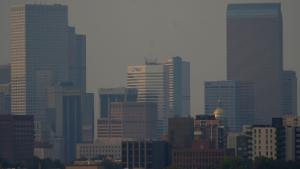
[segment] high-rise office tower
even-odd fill
[[[69,163],[75,160],[76,150],[76,144],[82,142],[82,104],[82,93],[81,89],[75,86],[69,82],[63,82],[49,88],[48,89],[48,120],[51,124],[51,130],[54,134],[53,152],[53,156],[52,158],[61,160],[62,162]]]
[[[183,61],[181,57],[177,56],[169,59],[163,64],[165,64],[167,68],[168,88],[167,87],[168,92],[169,112],[170,112],[172,116],[182,116],[180,117],[186,116],[184,117],[189,116],[191,112],[190,107],[191,106],[190,101],[190,63],[186,61]]]
[[[100,118],[106,118],[109,116],[110,110],[110,104],[114,102],[136,102],[137,100],[137,89],[133,88],[129,88],[121,87],[119,88],[100,88],[98,91],[100,103]]]
[[[128,70],[127,85],[128,88],[135,88],[138,90],[138,94],[137,101],[140,102],[152,102],[157,103],[158,119],[158,135],[160,135],[165,132],[166,132],[167,128],[167,120],[169,116],[168,108],[167,87],[166,65],[154,62],[146,62],[146,64],[137,66],[128,66]]]
[[[253,122],[255,108],[254,97],[254,88],[252,83],[246,82],[234,81],[228,80],[230,81],[215,81],[205,82],[205,114],[213,114],[214,110],[218,107],[223,108],[224,112],[225,125],[229,131],[240,131],[243,125],[248,124],[252,124]]]
[[[46,83],[46,81],[61,80],[67,79],[67,68],[68,58],[66,57],[68,54],[68,30],[66,29],[68,25],[68,11],[66,6],[56,5],[27,5],[29,4],[11,8],[11,58],[12,56],[11,71],[12,99],[12,112],[19,114],[36,114],[40,113],[40,105],[37,99],[40,95],[37,90],[38,87],[41,87],[41,83]]]
[[[229,4],[227,10],[227,80],[236,80],[253,82],[255,87],[255,103],[256,107],[255,114],[255,123],[266,124],[271,124],[272,117],[277,117],[282,115],[282,74],[283,70],[282,37],[282,22],[281,5],[278,3],[256,3],[252,4]]]
[[[45,142],[49,141],[49,131],[47,131],[48,125],[46,110],[47,106],[47,88],[58,82],[67,81],[71,81],[77,86],[82,89],[83,94],[85,91],[85,36],[75,34],[74,28],[68,26],[68,10],[67,6],[59,5],[48,5],[26,4],[11,8],[11,92],[11,111],[15,114],[27,114],[34,115],[35,123],[35,136],[36,142]]]
[[[283,111],[284,115],[297,115],[297,81],[296,72],[294,71],[284,71],[283,74]]]
[[[68,27],[69,34],[68,39],[69,37],[69,60],[68,65],[69,63],[69,81],[72,81],[74,85],[79,87],[82,88],[82,92],[86,93],[86,36],[84,35],[76,34],[75,29],[74,27]]]

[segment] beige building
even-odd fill
[[[100,140],[109,138],[114,139],[112,138],[133,139],[154,139],[156,136],[156,131],[155,133],[157,118],[157,108],[156,103],[149,103],[127,102],[116,102],[111,104],[111,111],[108,118],[102,118],[98,120],[97,127],[97,139]]]
[[[283,125],[285,129],[285,133],[284,131],[285,137],[285,160],[289,161],[293,161],[298,160],[300,159],[300,121],[300,116],[287,116],[283,118]]]
[[[283,124],[286,128],[287,126],[294,127],[300,127],[300,116],[287,116],[283,118]]]
[[[115,160],[121,160],[121,139],[114,138],[112,139],[102,139],[101,141],[97,141],[93,143],[87,143],[77,144],[76,147],[76,159],[82,159],[80,158],[91,159],[96,158],[100,156],[109,157],[113,158]]]
[[[276,129],[275,127],[265,126],[253,126],[252,129],[252,159],[254,159],[261,156],[273,159],[277,159],[276,146]]]

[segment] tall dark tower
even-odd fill
[[[256,108],[254,116],[255,123],[265,124],[266,123],[270,124],[272,117],[278,117],[282,115],[282,103],[281,105],[282,92],[281,88],[282,82],[283,63],[282,52],[282,22],[281,5],[278,3],[259,3],[255,4],[229,4],[227,10],[227,80],[237,80],[253,82],[255,89],[255,102]]]

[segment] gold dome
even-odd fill
[[[224,112],[224,110],[223,109],[218,107],[218,108],[215,109],[213,113],[216,118],[222,116],[223,116]]]

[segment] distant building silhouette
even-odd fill
[[[283,111],[284,115],[297,115],[297,79],[296,72],[294,71],[284,71],[283,74]]]
[[[94,138],[94,93],[87,93],[83,95],[83,105],[82,120],[82,141],[85,142],[93,142]]]
[[[224,122],[226,126],[229,131],[241,131],[243,125],[248,124],[253,124],[254,114],[255,109],[254,96],[254,88],[252,83],[246,82],[227,80],[229,81],[211,81],[205,82],[205,114],[212,114],[218,106],[224,110],[223,114]]]
[[[0,114],[10,114],[11,112],[11,101],[10,84],[10,77],[11,75],[10,66],[9,64],[7,65],[0,65]]]
[[[227,10],[227,79],[253,82],[255,87],[255,103],[256,107],[254,119],[254,122],[258,124],[271,124],[272,117],[280,117],[282,114],[282,88],[283,62],[283,55],[282,50],[283,46],[282,31],[282,22],[281,5],[278,3],[251,3],[247,4],[229,4]]]
[[[11,103],[10,88],[10,84],[8,83],[6,84],[0,84],[0,114],[11,114],[10,107],[11,109]]]

